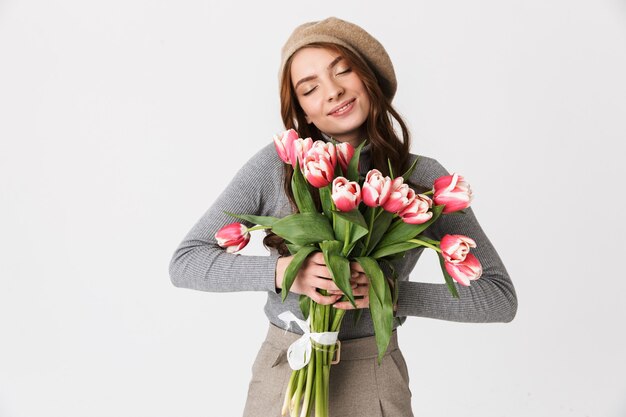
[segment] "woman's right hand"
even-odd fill
[[[331,274],[325,263],[323,253],[319,252],[314,252],[305,259],[302,264],[290,288],[290,292],[306,295],[318,304],[327,305],[337,302],[344,294],[339,294],[324,296],[317,290],[337,291],[341,291],[333,281]],[[276,288],[281,289],[285,270],[295,255],[278,258],[276,269]],[[352,283],[354,289],[356,284]],[[358,277],[358,273],[353,272]]]

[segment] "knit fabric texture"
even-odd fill
[[[259,291],[268,292],[264,310],[269,321],[284,330],[288,326],[277,316],[286,309],[303,318],[299,306],[299,295],[290,292],[284,302],[275,286],[276,263],[280,255],[272,248],[267,256],[256,256],[228,253],[218,245],[214,235],[222,226],[238,221],[252,228],[251,223],[229,216],[225,212],[266,216],[283,217],[292,213],[288,199],[283,189],[283,161],[278,157],[274,143],[270,142],[249,159],[182,240],[173,254],[169,267],[170,280],[177,287],[214,292]],[[399,294],[397,315],[403,323],[408,315],[460,322],[509,322],[514,318],[517,308],[517,298],[513,284],[501,259],[478,222],[471,206],[464,214],[443,215],[428,229],[430,237],[439,240],[446,234],[459,234],[468,236],[475,240],[477,248],[471,250],[483,266],[483,276],[466,287],[455,283],[460,298],[453,299],[441,275],[441,283],[428,283],[409,280],[409,276],[423,251],[423,247],[409,250],[404,257],[392,262],[398,276]],[[430,189],[435,179],[449,173],[436,159],[410,153],[410,163],[419,158],[410,181]],[[354,310],[347,310],[338,336],[342,340],[374,335],[374,328],[368,308],[364,310],[356,326],[353,322]],[[363,177],[371,168],[370,158],[371,143],[362,148],[359,171]],[[297,326],[291,326],[291,332],[301,332]],[[394,319],[394,328],[399,325]]]

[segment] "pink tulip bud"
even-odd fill
[[[333,180],[332,192],[331,196],[338,210],[345,212],[355,209],[359,204],[361,200],[361,190],[359,184],[356,182],[349,181],[343,177],[338,177]]]
[[[473,198],[471,189],[469,184],[465,181],[463,176],[453,173],[455,174],[440,177],[434,181],[433,191],[434,193],[433,198],[436,205],[445,205],[444,209],[442,213],[446,214],[464,209],[469,207]]]
[[[444,256],[444,259],[448,261],[463,261],[470,250],[470,248],[475,248],[476,244],[474,240],[464,235],[453,235],[447,234],[441,239],[440,246]]]
[[[403,177],[397,177],[391,181],[389,189],[384,191],[381,197],[381,204],[384,209],[385,210],[392,213],[396,213],[408,206],[415,196],[415,192],[408,185],[403,183]]]
[[[304,159],[303,164],[303,173],[308,182],[316,188],[321,188],[326,186],[332,182],[334,174],[334,167],[329,159],[324,154],[312,152],[309,152]]]
[[[460,284],[466,286],[470,286],[470,281],[478,279],[482,274],[482,266],[476,257],[472,254],[468,253],[464,261],[456,263],[448,262],[444,262],[445,269],[451,277]]]
[[[285,131],[280,135],[274,135],[273,138],[276,149],[279,156],[284,163],[291,164],[295,164],[293,155],[294,149],[294,141],[298,139],[298,133],[294,129],[290,129]]]
[[[318,140],[312,143],[312,147],[308,150],[307,154],[316,153],[314,154],[319,154],[323,156],[329,160],[334,170],[337,162],[336,148],[332,142],[326,142],[322,140]]]
[[[226,252],[231,253],[237,252],[245,247],[250,240],[250,234],[247,227],[240,223],[234,222],[223,227],[215,234],[215,238],[219,246],[226,248]]]
[[[300,169],[303,169],[304,159],[306,155],[311,148],[313,143],[312,139],[310,138],[302,139],[300,138],[294,141],[294,156],[298,158]],[[292,163],[295,170],[295,157]]]
[[[380,171],[376,169],[371,169],[366,175],[363,185],[362,194],[363,202],[370,207],[377,207],[381,205],[381,198],[384,193],[388,196],[391,185],[391,179],[388,177],[384,177]]]
[[[398,213],[399,215],[405,223],[414,224],[421,224],[426,222],[432,218],[433,214],[429,209],[432,208],[432,200],[427,196],[418,193],[413,200],[402,210]]]
[[[354,154],[355,150],[353,146],[348,142],[344,142],[335,146],[337,154],[338,163],[340,164],[342,171],[347,176],[348,165]]]
[[[482,275],[482,267],[477,259],[473,254],[469,253],[470,248],[475,248],[476,244],[474,240],[468,237],[461,235],[446,235],[441,239],[440,246],[444,260],[445,268],[455,281],[465,286],[470,286],[470,280],[477,280]]]

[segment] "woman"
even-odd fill
[[[243,256],[227,252],[217,244],[214,234],[223,226],[236,220],[223,212],[242,213],[282,217],[297,211],[290,188],[292,166],[279,160],[273,143],[269,143],[245,164],[210,208],[187,235],[174,254],[170,267],[171,279],[175,286],[207,291],[266,291],[268,295],[265,312],[270,322],[267,337],[255,359],[244,416],[279,416],[283,397],[291,371],[286,359],[286,348],[301,335],[300,329],[286,326],[277,316],[288,309],[301,318],[298,300],[299,294],[306,294],[317,302],[348,310],[354,309],[350,303],[338,301],[342,293],[335,285],[320,253],[311,254],[303,264],[283,304],[280,293],[284,272],[291,259],[282,239],[270,232],[263,242],[270,250],[270,256]],[[336,18],[330,18],[317,22],[308,22],[296,28],[282,49],[280,76],[281,113],[285,127],[296,129],[300,137],[327,141],[331,138],[357,146],[365,138],[369,142],[362,148],[359,170],[362,176],[373,167],[389,176],[388,158],[394,173],[405,172],[417,156],[410,153],[410,138],[405,123],[391,105],[397,84],[392,63],[382,45],[359,26]],[[381,365],[376,364],[376,347],[372,322],[368,310],[368,281],[359,265],[352,261],[352,284],[357,306],[363,313],[357,325],[352,320],[352,311],[346,312],[339,335],[341,342],[341,361],[331,368],[330,389],[330,416],[412,416],[408,373],[395,330]],[[445,284],[434,284],[408,281],[408,277],[422,252],[421,248],[409,251],[404,258],[394,261],[393,268],[398,278],[399,295],[394,314],[403,322],[408,315],[466,322],[510,322],[516,314],[517,300],[513,285],[501,260],[477,221],[470,207],[465,215],[443,216],[427,231],[437,240],[447,233],[467,235],[476,241],[478,247],[472,251],[483,265],[483,276],[469,287],[457,286],[460,298],[452,299]],[[449,173],[434,159],[421,156],[408,182],[417,193],[430,189],[435,179]],[[393,128],[394,120],[401,131],[401,139]],[[318,289],[328,290],[330,295],[322,296]]]

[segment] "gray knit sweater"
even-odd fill
[[[288,309],[302,319],[297,294],[290,293],[284,303],[275,286],[275,274],[278,252],[271,248],[269,256],[249,256],[229,253],[217,245],[214,235],[222,226],[239,220],[251,228],[252,224],[228,215],[223,212],[281,217],[291,214],[290,204],[283,190],[283,163],[278,156],[274,144],[270,142],[247,161],[211,206],[188,233],[173,254],[169,268],[171,281],[177,287],[214,292],[267,291],[267,300],[264,310],[270,322],[282,328],[288,327],[277,316]],[[509,322],[514,318],[517,308],[517,300],[514,286],[499,256],[476,219],[472,209],[468,208],[465,214],[443,215],[429,229],[429,235],[438,240],[446,234],[462,234],[476,240],[477,248],[471,250],[483,266],[483,275],[468,287],[455,284],[460,296],[459,300],[452,297],[443,281],[439,284],[410,281],[409,276],[424,248],[409,250],[404,257],[393,262],[399,279],[399,294],[397,314],[403,323],[407,316],[417,316],[462,322]],[[450,173],[434,159],[420,155],[410,180],[429,189],[436,178]],[[339,336],[342,340],[374,335],[369,309],[365,309],[357,326],[353,324],[353,311],[348,310],[342,324]],[[361,151],[360,174],[365,175],[371,168],[369,142]],[[290,331],[301,332],[297,326],[291,326]],[[418,156],[410,154],[410,163]]]

